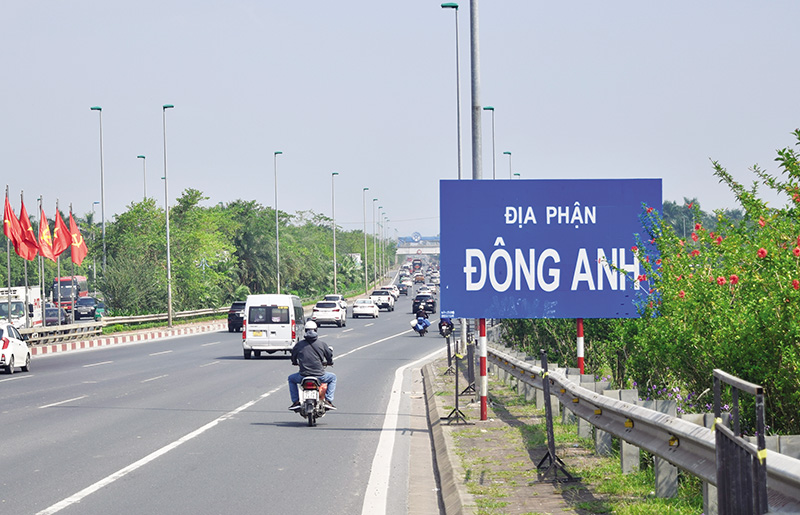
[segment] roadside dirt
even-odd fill
[[[480,406],[473,393],[459,396],[459,408],[466,418],[466,423],[460,421],[454,416],[442,427],[452,435],[456,453],[461,458],[461,469],[456,472],[465,482],[477,505],[473,512],[480,514],[581,514],[604,513],[610,511],[603,497],[593,493],[589,486],[580,481],[567,482],[553,481],[553,470],[540,481],[537,466],[548,453],[544,415],[528,403],[522,402],[516,392],[490,377],[490,399],[487,421],[480,421]],[[444,357],[434,363],[434,386],[439,409],[445,416],[452,413],[455,407],[455,376],[447,373],[447,361]],[[591,467],[598,460],[589,449],[570,444],[569,446],[557,446],[556,452],[568,472]],[[459,378],[459,389],[462,393],[468,384],[463,374]],[[561,479],[567,477],[559,471],[557,475]]]

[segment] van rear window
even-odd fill
[[[285,306],[251,306],[248,315],[248,324],[285,324],[289,323],[289,309]]]

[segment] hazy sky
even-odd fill
[[[100,199],[99,119],[90,106],[103,106],[106,217],[110,220],[144,195],[141,153],[147,156],[147,195],[164,201],[162,104],[175,104],[167,113],[168,167],[171,203],[185,188],[197,188],[210,197],[208,205],[245,198],[274,206],[273,152],[278,151],[278,208],[291,213],[304,209],[331,214],[331,172],[336,171],[336,221],[347,230],[362,228],[362,188],[367,187],[367,220],[371,225],[373,204],[383,206],[393,234],[439,234],[438,178],[457,178],[454,11],[440,8],[441,1],[158,1],[5,0],[0,8],[0,146],[2,174],[16,211],[24,189],[28,211],[35,212],[35,200],[40,194],[51,217],[56,199],[83,215]],[[513,170],[524,178],[662,177],[665,201],[697,195],[704,209],[736,207],[731,193],[714,179],[709,159],[717,159],[740,180],[750,184],[754,163],[775,171],[775,149],[795,144],[790,133],[800,125],[800,102],[797,95],[800,1],[543,2],[532,0],[480,1],[481,104],[496,107],[496,176],[507,179],[511,150]],[[469,2],[462,2],[459,12],[464,176],[471,178]],[[483,177],[492,178],[491,117],[483,112]]]

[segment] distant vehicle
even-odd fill
[[[104,315],[105,317],[107,313],[107,309],[103,301],[98,301],[95,312],[95,320],[100,320]]]
[[[416,258],[412,260],[412,269],[416,271],[421,270],[422,266],[422,261],[420,258]]]
[[[402,295],[408,295],[408,291],[409,287],[406,283],[402,283],[398,285],[398,290],[401,296]]]
[[[369,298],[381,309],[385,309],[388,311],[393,311],[395,302],[394,301],[394,296],[387,290],[376,290],[371,293]]]
[[[86,276],[66,276],[54,278],[52,295],[53,301],[58,307],[61,307],[68,311],[72,310],[74,300],[79,298],[88,296],[88,282]]]
[[[311,318],[318,326],[324,323],[331,323],[335,324],[339,327],[346,326],[346,310],[342,308],[338,301],[320,301],[313,307]]]
[[[68,316],[66,312],[63,308],[49,307],[45,309],[45,326],[66,325],[68,322]]]
[[[92,297],[80,297],[76,302],[74,312],[74,319],[77,320],[82,318],[85,316],[92,318],[95,318],[97,303],[96,299]]]
[[[246,301],[234,301],[229,309],[227,318],[228,332],[241,331],[244,324],[244,317]]]
[[[324,297],[324,301],[335,301],[339,303],[342,308],[346,310],[348,308],[348,304],[346,300],[343,295],[339,294],[329,294]]]
[[[412,302],[412,312],[415,313],[422,307],[425,311],[431,313],[435,313],[436,309],[436,301],[432,295],[428,294],[419,294],[415,296]]]
[[[400,295],[399,289],[397,285],[391,284],[393,285],[389,285],[381,286],[381,289],[389,291],[397,301]]]
[[[417,271],[415,274],[414,278],[414,282],[417,283],[424,283],[425,281],[425,275],[421,271]]]
[[[41,293],[41,288],[36,286],[25,288],[23,285],[18,287],[4,288],[0,288],[0,319],[8,320],[8,301],[9,295],[11,300],[11,320],[13,325],[19,329],[25,327],[27,322],[30,327],[42,326],[43,321],[43,317]],[[25,305],[26,297],[28,302],[27,307],[27,319]]]
[[[0,367],[4,368],[7,374],[13,374],[15,367],[20,367],[23,372],[30,372],[31,353],[28,345],[15,327],[7,321],[0,322],[0,323],[0,341],[2,345],[0,352]]]
[[[417,288],[417,293],[420,294],[428,294],[433,295],[433,292],[428,285],[423,284]]]
[[[358,318],[362,316],[368,316],[372,318],[377,318],[379,315],[379,309],[377,305],[370,299],[357,299],[353,305],[352,318]]]

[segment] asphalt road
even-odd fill
[[[443,347],[443,340],[434,332],[421,339],[409,328],[411,298],[400,297],[396,312],[382,312],[378,320],[348,318],[346,328],[322,327],[320,337],[334,347],[336,361],[331,370],[338,375],[335,403],[339,409],[318,420],[318,426],[310,429],[299,415],[288,411],[289,399],[286,376],[296,370],[282,354],[244,361],[240,333],[210,333],[41,357],[32,361],[32,372],[0,377],[0,513],[131,514],[365,513],[364,495],[391,514],[406,513],[409,472],[409,398],[410,366],[399,373],[399,390],[391,397],[396,371]],[[397,409],[396,430],[381,432],[385,422],[392,423],[392,410]]]

